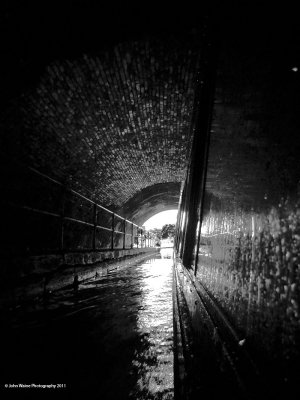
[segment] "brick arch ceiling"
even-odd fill
[[[87,55],[73,60],[59,60],[48,66],[37,87],[22,99],[22,106],[26,137],[22,144],[22,152],[30,164],[69,183],[72,187],[116,210],[127,210],[126,214],[134,215],[134,209],[129,210],[130,200],[138,197],[147,188],[153,187],[154,192],[161,188],[161,210],[174,205],[174,198],[170,197],[170,205],[164,185],[175,184],[179,196],[180,183],[184,178],[191,141],[190,127],[193,104],[196,72],[199,62],[199,44],[193,36],[186,40],[170,38],[163,40],[149,39],[141,41],[122,43],[104,53],[94,56]],[[156,212],[161,211],[154,200]]]
[[[124,215],[128,220],[133,220],[140,225],[143,225],[146,220],[160,212],[179,208],[178,207],[181,184],[177,182],[170,182],[166,183],[162,183],[149,186],[139,192],[123,205],[118,211],[119,214]]]

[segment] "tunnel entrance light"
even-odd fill
[[[177,217],[178,210],[168,210],[156,214],[146,221],[143,225],[148,230],[153,234],[156,239],[156,245],[162,249],[172,249],[171,252],[172,253],[174,245],[175,225],[176,225]],[[168,254],[161,254],[162,258],[170,258]]]
[[[169,210],[157,213],[142,224],[147,230],[152,229],[161,229],[164,225],[169,224],[176,224],[178,210],[176,209],[172,209],[174,210]]]

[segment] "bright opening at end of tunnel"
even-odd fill
[[[176,224],[178,210],[176,209],[172,210],[169,210],[158,213],[153,216],[146,221],[142,224],[147,230],[157,228],[157,229],[161,229],[164,225],[169,224]]]

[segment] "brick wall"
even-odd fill
[[[122,43],[96,56],[87,55],[74,59],[53,61],[45,70],[36,88],[23,94],[2,121],[6,135],[2,138],[7,154],[55,177],[88,196],[93,197],[106,206],[113,208],[119,208],[135,195],[147,187],[163,183],[176,182],[180,183],[184,177],[191,142],[190,127],[193,102],[196,70],[199,62],[199,44],[193,35],[186,40],[170,38],[163,40],[151,39],[142,41]]]

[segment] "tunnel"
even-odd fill
[[[1,283],[0,308],[2,331],[1,391],[4,398],[30,396],[73,399],[78,395],[93,399],[189,400],[229,398],[235,400],[297,398],[300,393],[298,379],[300,362],[299,271],[300,223],[299,193],[300,173],[299,97],[300,35],[296,9],[287,6],[265,5],[258,2],[200,2],[196,5],[154,4],[83,1],[24,3],[13,0],[1,4],[2,36],[0,139],[1,157]],[[178,209],[174,249],[160,249],[155,244],[153,232],[145,230],[144,223],[159,212]]]

